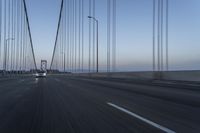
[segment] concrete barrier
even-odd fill
[[[168,80],[173,80],[188,81],[200,81],[200,71],[172,71],[168,72],[163,72],[163,79]]]
[[[8,80],[12,79],[23,78],[29,77],[33,77],[33,74],[5,74],[7,75],[3,74],[5,75],[1,74],[0,77],[0,81]]]
[[[161,80],[169,80],[186,81],[200,81],[200,71],[199,71],[193,70],[195,71],[177,71],[159,72],[154,72],[150,71],[142,72],[125,72],[107,73],[93,73],[87,74],[89,73],[75,74],[71,74],[75,76],[89,77],[104,78],[108,77],[115,78],[136,79],[152,80],[156,79]]]

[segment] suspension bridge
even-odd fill
[[[154,0],[148,1],[150,11],[151,25],[150,41],[151,49],[150,68],[146,71],[128,72],[119,70],[118,57],[118,52],[122,44],[118,42],[118,28],[122,25],[118,25],[118,14],[121,14],[119,7],[120,1],[116,0],[103,0],[103,2],[96,0],[60,0],[58,20],[53,49],[50,62],[42,59],[41,64],[38,65],[36,60],[34,39],[32,36],[30,17],[27,6],[27,0],[0,0],[0,132],[5,133],[113,133],[155,133],[160,132],[173,133],[177,132],[190,133],[196,133],[200,131],[199,123],[200,101],[199,89],[200,85],[200,72],[197,70],[187,70],[171,71],[170,60],[170,38],[169,34],[170,24],[169,25],[172,0]],[[47,77],[43,78],[36,78],[35,75],[40,69],[40,65],[42,70],[47,71]],[[101,4],[104,10],[99,11],[98,5]],[[100,12],[103,12],[103,17],[98,16]],[[127,43],[124,39],[122,43]]]

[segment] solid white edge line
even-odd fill
[[[141,120],[146,123],[150,124],[150,125],[159,129],[167,133],[176,133],[176,132],[162,126],[158,124],[147,119],[140,116],[125,109],[114,104],[108,102],[107,104],[117,109],[130,115],[140,120]]]

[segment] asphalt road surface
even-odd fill
[[[192,88],[170,87],[158,86],[119,81],[112,81],[105,79],[98,79],[100,80],[78,78],[66,76],[54,76],[56,75],[38,79],[31,77],[20,78],[16,79],[0,80],[0,133],[160,133],[164,132],[173,133],[200,133],[200,91],[197,86],[191,87]]]

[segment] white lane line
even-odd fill
[[[147,119],[140,116],[125,109],[116,105],[111,103],[106,103],[109,105],[117,109],[130,115],[140,120],[141,120],[146,123],[150,124],[150,125],[159,129],[167,133],[176,133],[176,132],[162,126],[158,124]]]

